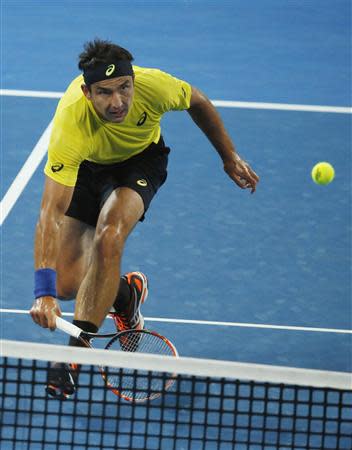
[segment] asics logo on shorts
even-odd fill
[[[147,182],[145,179],[138,179],[140,180],[136,180],[138,181],[136,182],[139,186],[146,187],[148,183]]]

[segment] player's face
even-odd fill
[[[95,110],[100,117],[110,122],[119,123],[123,122],[128,113],[133,101],[134,87],[133,76],[124,76],[106,80],[105,80],[92,84],[90,90],[85,86],[82,87],[84,93],[89,100],[91,100]]]

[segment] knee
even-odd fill
[[[97,228],[94,244],[95,251],[104,259],[111,259],[122,255],[124,245],[126,236],[123,230],[123,227],[115,225],[106,225],[98,229]]]

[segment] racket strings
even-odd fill
[[[174,378],[172,374],[166,377],[162,373],[155,371],[145,371],[129,369],[122,369],[110,367],[104,369],[105,375],[104,377],[110,389],[118,395],[128,400],[135,401],[143,401],[150,399],[157,398],[170,388],[174,381]],[[167,356],[175,356],[175,352],[172,344],[168,343],[163,337],[144,330],[131,330],[124,333],[110,343],[109,349],[127,351],[127,352],[140,353],[155,354]]]

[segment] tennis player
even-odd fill
[[[62,315],[57,299],[76,299],[74,323],[85,331],[96,332],[110,311],[119,330],[144,327],[140,307],[148,295],[147,277],[139,272],[132,272],[120,277],[121,260],[126,240],[138,221],[143,221],[151,201],[166,179],[169,150],[161,134],[160,120],[167,111],[186,110],[196,124],[206,135],[221,157],[225,172],[241,188],[255,192],[259,178],[246,162],[238,155],[218,113],[206,96],[195,87],[162,71],[132,65],[133,57],[129,51],[108,41],[97,39],[87,43],[79,58],[79,69],[84,73],[73,80],[58,105],[54,119],[45,169],[46,178],[35,238],[35,300],[30,313],[36,323],[45,328],[55,329],[55,317]],[[80,345],[72,337],[69,345]]]

